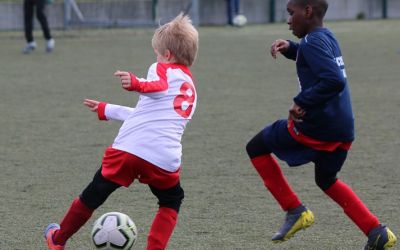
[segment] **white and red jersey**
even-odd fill
[[[186,125],[192,117],[196,107],[197,98],[194,83],[189,68],[183,65],[173,64],[155,63],[150,66],[146,79],[138,78],[131,73],[132,80],[130,89],[141,94],[135,108],[103,103],[99,105],[98,112],[99,118],[103,120],[119,120],[123,122],[118,134],[113,143],[112,148],[131,153],[169,172],[174,172],[178,170],[181,165],[181,159],[182,151],[181,138],[184,132]]]

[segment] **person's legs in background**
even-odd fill
[[[34,1],[32,0],[24,0],[23,6],[24,14],[24,28],[26,43],[27,43],[23,50],[23,53],[27,54],[34,50],[37,46],[35,40],[34,42],[33,33],[33,25]]]
[[[54,40],[51,35],[49,26],[47,18],[44,12],[45,11],[46,1],[47,0],[37,0],[36,12],[36,16],[41,26],[43,33],[43,35],[46,40],[46,52],[50,52],[53,51],[55,44]]]
[[[240,1],[238,0],[227,0],[227,12],[228,24],[230,25],[234,25],[233,22],[233,18],[237,15],[239,14],[240,6]]]

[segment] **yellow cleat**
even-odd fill
[[[396,244],[397,240],[396,236],[394,234],[390,229],[385,226],[381,225],[379,225],[379,226],[371,230],[368,235],[368,241],[364,249],[365,250],[386,250],[392,247]]]
[[[289,239],[297,232],[302,229],[305,229],[313,225],[314,221],[314,215],[311,210],[302,205],[297,208],[291,211],[287,212],[286,218],[284,223],[277,233],[271,238],[274,243],[280,243],[285,241]]]

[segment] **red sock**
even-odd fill
[[[65,242],[85,224],[89,219],[93,213],[94,209],[89,208],[79,199],[81,198],[76,198],[72,203],[69,209],[65,215],[60,225],[60,229],[55,234],[53,238],[54,243],[58,245],[65,245]]]
[[[291,188],[284,175],[277,161],[273,158],[271,154],[256,157],[250,160],[263,180],[264,184],[278,202],[284,211],[298,207],[301,203],[297,196]]]
[[[345,214],[363,231],[366,236],[370,230],[379,225],[379,221],[375,215],[371,213],[365,205],[348,185],[338,179],[330,188],[325,191],[325,193],[343,208]]]
[[[153,221],[149,234],[147,242],[147,250],[162,250],[166,249],[167,244],[177,222],[178,213],[174,209],[165,207],[160,207]]]

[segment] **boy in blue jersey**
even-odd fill
[[[396,236],[385,226],[369,210],[348,185],[337,178],[337,174],[345,161],[349,149],[354,138],[354,119],[344,63],[338,43],[331,31],[323,27],[323,19],[328,7],[327,0],[290,0],[287,4],[287,10],[289,14],[288,24],[294,35],[301,39],[299,43],[280,39],[276,40],[271,47],[271,55],[275,58],[279,52],[289,59],[295,60],[300,87],[300,92],[294,97],[292,106],[289,110],[289,116],[287,120],[279,120],[268,126],[255,136],[247,145],[246,149],[252,163],[263,180],[265,186],[272,194],[286,213],[286,218],[284,224],[272,238],[272,242],[282,242],[287,240],[300,230],[311,226],[314,222],[314,215],[299,199],[288,183],[276,160],[272,157],[272,153],[291,166],[298,166],[306,163],[313,162],[315,166],[315,182],[330,198],[343,208],[344,212],[362,231],[369,238],[364,250],[383,250],[394,246],[396,242]]]

